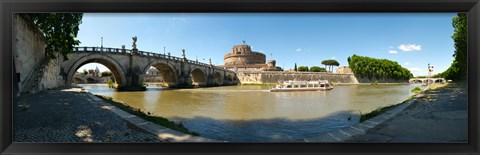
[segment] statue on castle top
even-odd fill
[[[136,49],[137,36],[132,37],[133,40],[132,49]]]

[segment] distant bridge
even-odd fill
[[[409,79],[409,82],[412,83],[428,83],[426,82],[431,83],[442,83],[446,82],[445,78],[413,78]]]
[[[217,67],[213,65],[187,59],[183,50],[184,54],[180,57],[149,52],[139,51],[136,49],[128,49],[89,47],[75,47],[72,53],[68,55],[69,60],[62,62],[61,67],[66,74],[65,80],[67,85],[73,83],[73,76],[80,67],[88,63],[99,63],[107,67],[112,73],[115,79],[117,88],[132,88],[142,86],[143,81],[143,77],[151,66],[155,67],[164,77],[164,81],[166,86],[174,88],[187,87],[194,87],[217,86],[238,84],[239,80],[236,76],[235,72]]]

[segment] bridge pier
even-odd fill
[[[137,64],[136,66],[138,60],[135,60],[134,56],[137,55],[138,55],[138,48],[137,50],[134,44],[132,51],[129,56],[129,62],[128,71],[126,75],[126,81],[127,79],[126,85],[121,86],[117,87],[118,90],[123,91],[144,91],[147,89],[146,88],[143,83],[143,74],[139,66]]]

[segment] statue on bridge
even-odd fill
[[[136,49],[137,36],[132,37],[133,40],[132,49]]]
[[[186,58],[185,57],[185,49],[182,49],[182,59]]]

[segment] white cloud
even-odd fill
[[[403,51],[420,51],[422,47],[421,45],[413,44],[402,44],[397,48]]]
[[[299,48],[295,50],[297,51],[298,52],[299,52],[303,49]]]
[[[393,54],[397,54],[398,52],[394,50],[390,50],[389,53]]]
[[[419,68],[407,68],[412,72],[418,72],[423,70]]]
[[[331,59],[336,59],[336,57],[332,57]]]
[[[405,62],[404,65],[407,66],[411,64],[409,62]]]

